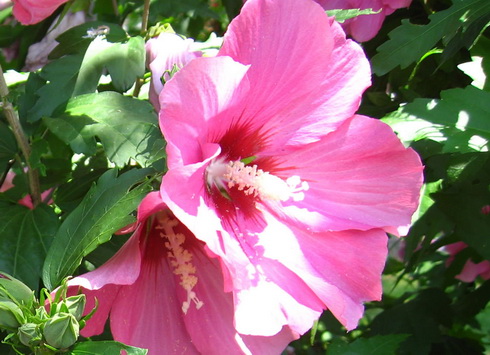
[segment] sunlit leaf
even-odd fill
[[[67,353],[73,355],[91,355],[95,354],[114,355],[120,355],[123,349],[127,355],[146,355],[148,350],[130,346],[114,341],[86,341],[76,344],[72,350]]]
[[[490,138],[490,98],[490,93],[471,86],[462,89],[458,88],[441,92],[441,100],[431,99],[417,99],[385,117],[383,121],[391,126],[397,133],[402,141],[409,143],[423,139],[428,139],[444,143],[443,152],[465,152],[485,150]]]
[[[164,156],[164,143],[159,129],[157,125],[157,118],[153,108],[148,102],[142,101],[113,92],[103,92],[96,94],[90,94],[79,96],[70,100],[65,110],[65,114],[58,118],[46,118],[45,122],[49,129],[72,148],[77,153],[82,153],[90,155],[95,153],[96,145],[95,136],[100,139],[108,158],[118,166],[122,167],[132,158],[145,167],[160,159]]]
[[[30,101],[27,110],[28,121],[34,122],[45,116],[50,116],[56,108],[67,101],[72,95],[83,58],[79,53],[78,55],[66,56],[61,58],[46,65],[39,74],[39,78],[44,79],[45,85],[41,86],[35,93],[25,92],[32,99],[36,98],[33,105]]]
[[[93,21],[91,22],[87,22],[69,29],[57,37],[56,40],[59,44],[49,55],[49,59],[55,59],[64,55],[80,53],[84,53],[90,44],[97,35],[97,33],[104,34],[105,38],[110,42],[124,42],[128,37],[125,31],[120,26],[110,23],[98,21]]]
[[[131,38],[123,43],[113,43],[106,40],[104,36],[95,36],[95,38],[81,38],[80,43],[76,42],[65,51],[72,54],[63,56],[46,65],[39,73],[39,77],[45,81],[44,85],[38,86],[35,93],[25,92],[33,101],[27,110],[28,120],[32,122],[36,121],[43,117],[48,117],[61,105],[65,103],[73,96],[95,92],[104,69],[108,70],[116,90],[125,91],[130,88],[138,77],[143,75],[145,70],[145,57],[144,42],[141,37]],[[70,35],[65,41],[72,39],[74,35]],[[74,34],[81,36],[80,29]],[[58,54],[65,53],[60,49]],[[90,44],[86,47],[88,40]],[[119,33],[116,38],[120,37]]]
[[[490,3],[486,0],[456,0],[452,6],[445,10],[437,12],[429,16],[430,23],[426,25],[411,24],[408,20],[403,20],[402,25],[394,29],[389,35],[390,39],[378,48],[378,53],[372,59],[371,64],[376,75],[383,75],[400,65],[402,69],[419,60],[423,55],[434,47],[438,41],[444,38],[451,39],[462,26],[466,26],[479,19],[481,15],[490,13]]]
[[[351,19],[361,15],[370,15],[379,13],[381,10],[377,11],[373,11],[373,9],[369,8],[367,9],[341,9],[327,10],[326,12],[328,16],[333,16],[337,22],[342,23],[349,19]]]
[[[112,43],[106,40],[103,36],[99,36],[92,41],[87,50],[80,69],[73,95],[79,95],[94,92],[99,79],[106,68],[111,76],[114,87],[119,91],[126,91],[132,86],[137,78],[143,76],[145,69],[145,49],[143,37],[136,37],[130,38],[126,43]]]

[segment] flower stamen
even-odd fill
[[[285,181],[278,177],[262,170],[256,165],[245,165],[243,161],[231,161],[226,164],[222,161],[218,160],[209,165],[207,172],[207,177],[208,187],[212,182],[221,190],[225,190],[225,187],[229,188],[236,187],[239,191],[243,191],[247,195],[257,196],[263,200],[282,201],[286,201],[291,198],[295,201],[299,201],[304,199],[304,192],[310,188],[307,182],[301,180],[299,176],[292,176]]]
[[[179,224],[178,220],[170,218],[167,213],[162,211],[157,214],[157,218],[160,224],[156,228],[164,231],[160,233],[160,237],[164,238],[167,240],[164,244],[168,251],[167,255],[173,268],[173,274],[180,276],[180,285],[186,290],[187,298],[182,305],[182,311],[186,314],[191,305],[191,301],[195,303],[196,309],[200,309],[204,304],[197,296],[193,289],[197,283],[198,279],[196,275],[196,268],[192,263],[193,254],[182,246],[185,240],[185,235],[182,233],[175,233],[174,228]]]

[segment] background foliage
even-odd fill
[[[362,45],[372,64],[373,84],[366,92],[359,112],[382,120],[392,126],[403,142],[419,152],[425,166],[425,181],[421,205],[415,216],[408,236],[402,239],[390,238],[390,255],[383,275],[384,293],[382,301],[367,304],[365,316],[356,330],[347,333],[327,311],[311,331],[286,350],[300,354],[467,354],[490,353],[490,281],[479,277],[470,283],[455,279],[469,258],[476,263],[490,259],[490,215],[484,208],[490,204],[490,156],[488,150],[490,135],[490,3],[486,0],[413,0],[410,8],[398,10],[388,17],[377,37]],[[164,169],[164,142],[158,129],[157,114],[146,100],[148,76],[145,72],[145,34],[141,35],[142,1],[120,0],[114,8],[112,0],[76,0],[70,6],[88,11],[96,20],[71,29],[58,38],[60,45],[50,54],[51,62],[36,72],[21,76],[29,46],[44,37],[56,14],[36,25],[27,27],[11,22],[9,9],[0,12],[0,44],[2,48],[16,48],[16,55],[9,59],[3,51],[0,61],[10,83],[9,99],[17,109],[32,147],[29,164],[40,172],[41,189],[50,191],[43,204],[32,209],[16,204],[28,192],[28,183],[20,150],[2,112],[0,119],[0,186],[9,170],[15,171],[14,187],[0,194],[0,270],[20,279],[33,289],[54,288],[68,275],[81,273],[99,266],[119,248],[127,237],[112,234],[135,220],[133,211],[146,193],[157,186]],[[204,42],[212,32],[222,36],[231,18],[238,15],[242,0],[151,0],[149,24],[152,32],[168,22],[180,34]],[[102,25],[111,27],[107,39],[82,38],[81,34]],[[449,263],[444,246],[459,241],[469,245]],[[72,352],[78,354],[93,350],[93,343],[80,343]],[[108,343],[107,352],[119,353],[121,346]],[[9,347],[0,346],[1,354],[13,353]],[[110,339],[106,333],[99,340]]]

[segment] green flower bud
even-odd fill
[[[17,334],[20,341],[23,345],[30,346],[39,345],[42,339],[42,335],[40,331],[39,326],[33,323],[26,323],[21,325],[18,329]]]
[[[64,301],[64,303],[65,303],[69,313],[73,315],[77,320],[78,321],[82,318],[83,312],[85,308],[86,300],[86,296],[83,294],[79,294],[79,295],[67,297]]]
[[[27,306],[27,307],[31,307],[35,301],[34,292],[30,288],[20,281],[5,273],[0,273],[0,297],[9,298]]]
[[[62,312],[57,314],[50,319],[46,322],[44,328],[43,333],[46,341],[49,345],[59,349],[67,348],[74,344],[77,340],[79,335],[79,325],[75,317],[71,314]]]
[[[9,300],[4,298],[0,298],[0,328],[5,328],[9,329],[18,327],[25,321],[23,313],[21,309],[13,302]]]

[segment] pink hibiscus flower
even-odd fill
[[[192,50],[191,47],[194,42],[192,39],[185,39],[178,35],[173,33],[162,33],[157,37],[149,40],[146,45],[147,58],[148,66],[152,73],[149,96],[150,101],[154,106],[157,111],[160,109],[159,105],[158,96],[163,88],[162,79],[167,82],[170,78],[170,73],[175,69],[180,69],[191,60],[201,56],[201,52]]]
[[[41,41],[33,44],[29,47],[25,65],[22,71],[34,71],[43,67],[49,62],[48,56],[53,49],[59,44],[56,39],[59,35],[71,28],[86,22],[86,15],[82,10],[75,13],[69,12],[64,15],[64,16],[59,23],[60,15],[55,19],[49,28],[47,33]]]
[[[13,13],[16,19],[20,22],[25,25],[30,25],[35,24],[43,20],[53,14],[58,7],[63,4],[69,0],[13,0]]]
[[[138,223],[134,233],[117,254],[102,266],[93,271],[77,277],[69,281],[68,295],[76,294],[81,290],[87,297],[86,313],[94,307],[96,297],[99,307],[80,334],[88,336],[102,333],[109,314],[111,331],[115,340],[131,345],[149,349],[149,354],[224,354],[247,353],[261,354],[280,353],[296,335],[287,328],[274,337],[254,337],[238,334],[233,325],[233,294],[224,292],[223,278],[219,259],[209,252],[202,241],[196,239],[188,229],[176,219],[161,200],[158,192],[152,192],[141,202],[138,212]]]
[[[474,282],[477,277],[479,276],[486,280],[490,279],[490,261],[484,260],[478,263],[473,262],[471,259],[468,259],[459,274],[454,277],[464,282]],[[462,242],[457,242],[444,246],[444,250],[450,255],[446,261],[446,266],[448,267],[454,261],[455,257],[459,252],[468,247],[466,243]]]
[[[13,181],[15,177],[15,173],[11,171],[10,170],[7,174],[3,183],[0,187],[0,193],[8,190],[14,187]],[[31,195],[27,195],[20,199],[17,203],[26,207],[30,209],[34,209],[34,204],[33,204]],[[46,201],[50,196],[52,192],[52,188],[47,190],[41,193],[41,197],[42,201]],[[53,202],[50,198],[48,202],[49,205]]]
[[[369,15],[362,15],[352,19],[346,20],[342,25],[345,31],[353,37],[357,42],[364,42],[374,38],[380,29],[385,18],[387,16],[391,14],[397,9],[410,6],[411,0],[315,0],[327,10],[338,9],[366,9],[370,8],[381,13]]]
[[[166,138],[169,170],[162,180],[161,196],[177,218],[221,260],[224,270],[225,290],[233,293],[235,327],[240,334],[272,336],[287,327],[302,335],[326,307],[349,329],[355,328],[363,312],[363,302],[381,298],[381,275],[387,253],[387,232],[396,234],[406,230],[418,202],[422,168],[419,157],[413,150],[404,148],[391,129],[378,120],[355,115],[362,93],[370,83],[369,63],[359,46],[346,38],[339,26],[328,18],[320,6],[311,0],[249,0],[244,6],[241,13],[230,25],[218,57],[193,59],[168,82],[160,95],[160,125]]]

